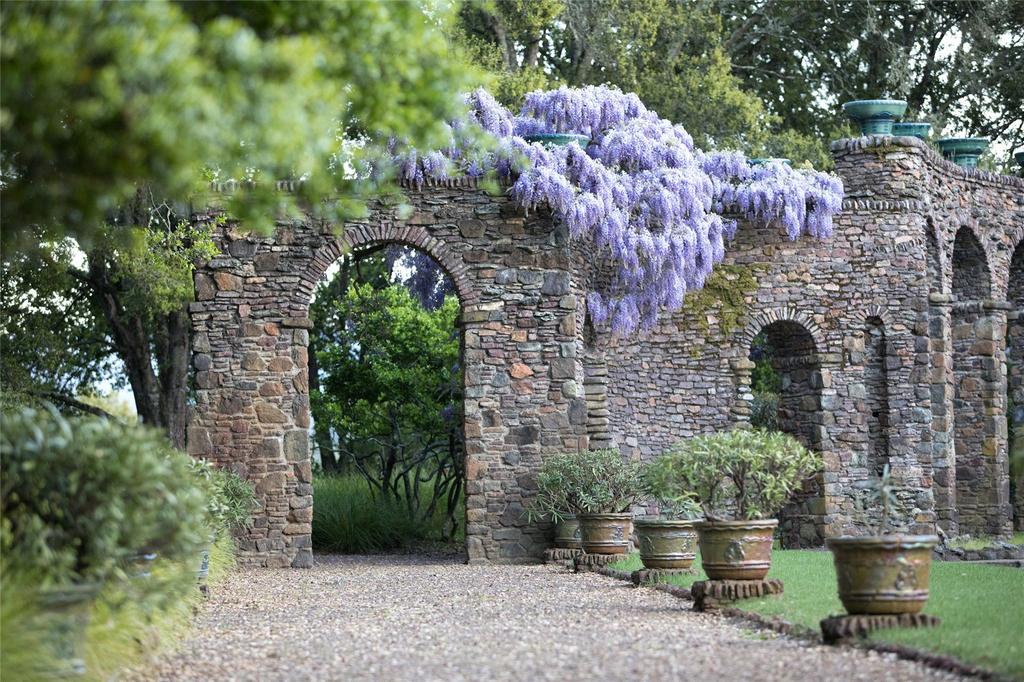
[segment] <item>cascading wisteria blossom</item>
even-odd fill
[[[625,334],[656,324],[660,310],[678,311],[687,292],[701,288],[715,265],[724,258],[726,240],[734,235],[737,216],[761,223],[782,225],[791,240],[805,234],[824,239],[832,233],[832,218],[841,208],[844,187],[836,176],[775,163],[751,167],[742,153],[698,151],[687,131],[647,109],[636,95],[603,86],[530,92],[519,115],[515,116],[482,89],[466,96],[469,112],[465,120],[450,123],[452,134],[448,148],[423,155],[413,149],[395,150],[401,178],[421,186],[426,178],[443,179],[456,175],[481,176],[491,172],[511,183],[510,194],[528,211],[545,204],[577,240],[587,239],[616,266],[607,284],[587,296],[588,311],[595,324],[609,322],[615,333]],[[575,133],[590,137],[585,150],[576,143],[552,148],[525,141],[524,136],[539,133]],[[498,139],[490,148],[474,144],[482,130]]]

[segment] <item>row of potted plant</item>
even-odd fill
[[[547,518],[556,521],[556,544],[598,554],[620,554],[628,551],[633,523],[631,508],[644,498],[656,500],[661,517],[638,519],[635,523],[637,543],[643,565],[653,569],[683,569],[691,567],[699,545],[701,566],[710,580],[760,580],[768,574],[777,519],[772,518],[809,477],[821,469],[822,459],[787,434],[754,429],[739,429],[684,440],[647,465],[625,460],[615,449],[556,455],[545,462],[538,476],[539,492],[528,512],[533,519]],[[914,613],[920,611],[927,597],[928,573],[936,537],[888,534],[892,495],[887,471],[874,487],[880,527],[870,536],[832,538],[827,542],[835,557],[840,596],[849,613]]]
[[[923,121],[897,122],[905,113],[908,105],[907,101],[892,99],[874,99],[872,100],[857,100],[844,103],[843,108],[847,115],[859,125],[862,135],[885,135],[912,136],[924,140],[929,138],[932,127],[930,123]],[[944,157],[963,167],[976,167],[979,158],[989,146],[989,139],[980,137],[945,137],[937,140],[936,144]]]

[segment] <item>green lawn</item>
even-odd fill
[[[931,596],[924,612],[940,617],[943,622],[938,628],[917,630],[885,631],[873,636],[874,641],[892,642],[954,656],[971,663],[1015,677],[1024,677],[1024,571],[1008,567],[968,565],[956,562],[933,562],[931,576]],[[773,566],[769,576],[783,580],[785,587],[784,595],[744,601],[736,605],[741,608],[817,629],[820,620],[828,615],[844,613],[836,592],[835,574],[831,554],[824,551],[798,550],[775,550],[773,554]],[[698,568],[697,574],[671,577],[670,582],[687,587],[697,580],[706,579]],[[634,570],[642,567],[638,555],[632,555],[611,567],[623,570]]]

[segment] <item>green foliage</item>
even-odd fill
[[[464,454],[462,440],[460,342],[455,322],[459,312],[458,298],[449,294],[437,310],[426,310],[405,285],[394,283],[383,258],[367,258],[344,264],[335,280],[322,287],[310,312],[315,324],[310,338],[317,366],[318,387],[311,391],[311,403],[320,457],[326,471],[359,472],[377,495],[404,503],[406,514],[429,522],[438,507],[449,514],[449,534],[455,533],[463,480]]]
[[[699,518],[702,510],[699,504],[694,498],[692,493],[686,487],[690,481],[680,480],[678,469],[668,457],[659,457],[643,467],[643,476],[647,492],[658,502],[663,517],[669,518],[688,519]]]
[[[569,452],[550,456],[545,459],[537,476],[538,492],[526,512],[531,522],[545,517],[560,521],[572,515],[625,512],[644,495],[645,489],[642,468],[638,463],[627,461],[615,448],[580,452]]]
[[[316,475],[314,479],[314,505],[312,527],[313,548],[320,552],[362,553],[406,549],[447,540],[447,515],[439,509],[427,518],[410,514],[404,501],[374,493],[365,479],[359,476]],[[430,492],[431,483],[420,483],[425,498]],[[459,499],[457,508],[462,510],[463,506]]]
[[[204,490],[207,500],[207,516],[214,532],[219,535],[243,525],[250,517],[257,504],[254,488],[251,483],[228,470],[212,466],[208,461],[193,458],[190,464],[194,476]]]
[[[49,239],[66,233],[88,241],[114,208],[129,200],[141,183],[170,199],[184,199],[211,178],[259,181],[255,187],[243,186],[230,201],[230,211],[251,228],[269,229],[276,214],[293,210],[301,200],[312,205],[335,190],[344,165],[332,163],[342,150],[341,137],[366,139],[368,154],[393,135],[426,147],[443,146],[442,122],[460,110],[459,94],[474,85],[474,76],[437,27],[448,21],[448,5],[431,5],[429,18],[417,3],[332,1],[240,3],[151,1],[115,3],[86,0],[79,2],[4,2],[0,14],[4,40],[0,50],[4,78],[0,86],[4,215],[3,250],[35,242],[36,229]],[[301,177],[305,181],[297,198],[284,197],[273,191],[272,180]],[[345,200],[326,207],[343,212]]]
[[[165,439],[154,431],[99,419],[65,419],[55,411],[26,409],[2,416],[0,423],[0,465],[2,469],[2,550],[17,569],[30,571],[41,584],[102,581],[119,574],[127,558],[148,551],[170,558],[189,556],[205,541],[205,498],[191,474],[190,458],[170,448]]]
[[[751,408],[751,425],[755,428],[771,431],[779,431],[778,413],[780,397],[778,393],[764,391],[754,392]]]
[[[786,129],[797,130],[820,139],[835,139],[835,132],[843,123],[839,105],[847,100],[892,97],[907,99],[909,120],[930,120],[935,126],[935,137],[955,131],[988,136],[1001,140],[1008,148],[1017,148],[1024,139],[1024,15],[1018,2],[864,2],[860,0],[826,0],[819,2],[791,0],[754,4],[741,0],[717,0],[724,24],[723,41],[744,89],[758,96]]]
[[[708,520],[717,520],[732,517],[742,519],[768,518],[777,512],[808,476],[821,468],[822,462],[820,456],[808,450],[788,434],[750,429],[738,429],[732,431],[698,436],[679,442],[660,458],[657,466],[663,469],[663,485],[655,492],[661,498],[682,501],[692,497],[698,500]]]
[[[55,656],[47,625],[40,617],[39,597],[36,588],[37,582],[32,575],[11,570],[5,560],[0,566],[0,679],[35,682],[47,679],[40,663],[52,660]]]

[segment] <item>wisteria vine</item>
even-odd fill
[[[519,115],[514,115],[482,88],[467,96],[468,119],[450,123],[451,141],[448,148],[423,154],[414,149],[392,147],[402,179],[421,186],[426,178],[442,180],[456,175],[482,176],[493,173],[510,183],[510,194],[528,211],[545,204],[577,240],[587,239],[616,265],[607,284],[587,295],[588,312],[596,324],[609,323],[615,333],[626,334],[656,324],[661,308],[671,312],[681,309],[686,292],[700,289],[725,252],[725,241],[735,234],[737,217],[764,224],[780,224],[794,241],[804,234],[823,239],[832,233],[832,218],[841,208],[844,187],[836,176],[774,162],[752,167],[740,152],[704,152],[695,148],[687,131],[647,109],[636,95],[603,86],[529,92]],[[524,136],[539,133],[575,133],[591,138],[585,149],[576,143],[550,148],[524,140]],[[475,143],[483,130],[498,139],[496,145],[484,146]]]

